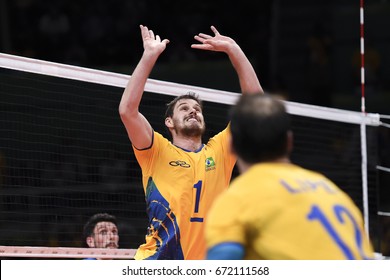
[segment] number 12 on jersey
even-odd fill
[[[335,243],[343,253],[346,259],[352,260],[355,259],[352,248],[349,247],[346,242],[342,239],[336,229],[349,221],[352,223],[354,230],[354,237],[355,245],[359,254],[362,259],[371,259],[365,255],[363,251],[363,234],[360,229],[356,220],[348,209],[341,205],[337,204],[333,206],[333,213],[339,223],[338,225],[333,225],[325,214],[318,205],[312,205],[311,210],[307,217],[311,221],[318,220],[325,230],[330,236]]]

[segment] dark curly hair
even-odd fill
[[[117,227],[117,220],[115,216],[107,213],[97,213],[90,217],[89,219],[84,226],[83,232],[84,240],[86,240],[86,238],[93,235],[93,232],[96,225],[97,224],[100,222],[110,222],[116,225]]]

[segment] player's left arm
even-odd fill
[[[236,41],[229,37],[220,34],[214,26],[210,26],[215,36],[207,35],[209,34],[200,33],[194,37],[198,41],[202,44],[192,44],[192,48],[204,50],[216,51],[221,52],[225,52],[228,56],[238,76],[242,94],[249,94],[264,93],[256,73],[252,65],[242,49],[236,42]]]

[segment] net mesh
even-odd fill
[[[3,69],[0,78],[1,87],[0,118],[1,149],[3,162],[2,168],[1,193],[0,239],[2,245],[45,246],[61,246],[78,247],[83,246],[82,233],[83,225],[92,214],[99,212],[108,212],[117,216],[121,233],[120,248],[136,248],[142,241],[146,218],[143,191],[139,181],[140,175],[139,168],[131,157],[131,146],[117,112],[121,91],[117,88],[70,80]]]
[[[92,214],[99,212],[107,212],[116,216],[119,222],[120,250],[102,253],[113,258],[131,258],[135,248],[143,243],[147,224],[144,195],[141,183],[141,174],[124,127],[119,117],[118,108],[124,85],[121,76],[110,73],[86,74],[85,69],[78,69],[67,66],[56,65],[51,68],[46,65],[44,75],[40,74],[42,67],[36,67],[32,61],[24,71],[0,68],[0,149],[1,153],[0,232],[0,256],[17,257],[56,257],[66,258],[100,256],[101,251],[92,251],[86,248],[82,236],[83,225]],[[378,145],[379,134],[378,123],[374,116],[362,116],[358,113],[287,102],[289,112],[292,116],[295,143],[291,160],[304,167],[324,173],[349,194],[362,211],[366,212],[366,222],[377,253],[382,251],[384,237],[380,229],[377,183]],[[237,94],[232,93],[222,94],[218,91],[150,80],[140,108],[155,130],[167,135],[163,120],[165,105],[173,98],[169,95],[183,94],[190,89],[197,91],[205,102],[204,111],[208,129],[204,141],[224,128],[227,122],[227,110]],[[366,122],[366,153],[362,153],[361,140],[361,122]],[[72,77],[67,78],[57,74],[73,70],[80,72],[76,80]],[[363,179],[362,170],[365,159],[364,154],[367,158],[367,181]],[[369,200],[364,202],[364,193]],[[117,77],[119,82],[111,83]],[[233,178],[238,174],[234,169]],[[32,73],[31,69],[41,69]]]
[[[379,236],[380,243],[379,246],[381,254],[388,257],[390,256],[390,187],[390,141],[390,127],[389,123],[390,117],[382,118],[384,125],[380,127],[379,132],[378,147],[379,145],[379,158],[377,168],[378,192],[378,203],[379,225],[380,229]]]

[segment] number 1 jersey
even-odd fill
[[[141,150],[133,149],[142,170],[142,178],[146,199],[149,224],[147,231],[145,244],[141,245],[137,251],[134,259],[204,259],[206,251],[204,236],[204,226],[207,212],[215,198],[228,187],[236,158],[230,152],[229,140],[230,134],[228,127],[211,139],[197,151],[193,152],[184,150],[174,145],[160,134],[154,131],[152,147]]]

